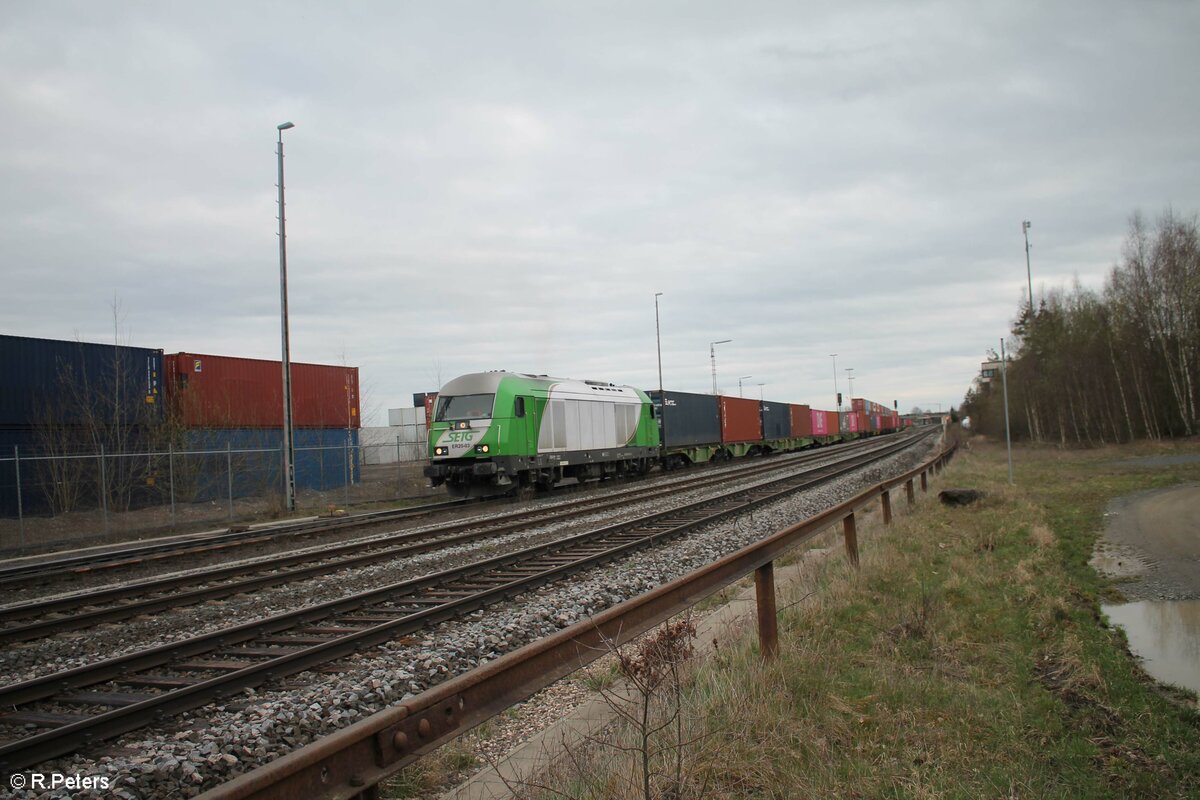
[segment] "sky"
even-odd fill
[[[284,135],[291,360],[359,366],[366,424],[460,374],[495,369],[657,387],[655,292],[659,302],[663,384],[677,391],[711,392],[710,341],[733,340],[715,347],[718,389],[778,401],[833,408],[836,389],[907,410],[957,405],[1027,297],[1023,220],[1029,220],[1034,294],[1074,282],[1097,289],[1118,259],[1131,213],[1200,212],[1200,2],[436,2],[9,2],[0,7],[0,333],[260,358],[281,357],[276,125],[295,123]]]

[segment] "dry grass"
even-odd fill
[[[683,688],[686,779],[659,798],[907,797],[1182,797],[1200,794],[1200,725],[1195,711],[1167,702],[1145,682],[1117,639],[1097,622],[1097,578],[1083,567],[1106,494],[1075,490],[1080,480],[1102,473],[1108,489],[1140,485],[1137,475],[1112,478],[1111,461],[1129,456],[1122,450],[1076,454],[1042,449],[1021,457],[1026,468],[1037,471],[1037,492],[1007,485],[1003,451],[983,445],[956,461],[944,482],[987,489],[987,498],[967,508],[948,509],[924,499],[917,515],[900,516],[886,532],[874,524],[860,528],[861,568],[855,572],[842,558],[826,559],[811,568],[811,584],[780,595],[780,656],[764,664],[751,633],[699,664]],[[632,729],[618,726],[607,739],[567,758],[535,797],[644,798],[637,783]]]

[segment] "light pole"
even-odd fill
[[[1027,280],[1029,296],[1029,307],[1031,317],[1033,312],[1033,299],[1031,283],[1030,255],[1029,253],[1030,247],[1028,235],[1028,231],[1031,226],[1031,222],[1027,220],[1022,222],[1023,233],[1025,238],[1025,251],[1027,263]]]
[[[763,397],[763,392],[762,387],[766,384],[762,382],[761,382],[757,384],[760,390],[760,401],[762,401]]]
[[[852,403],[853,395],[853,375],[851,374],[854,370],[854,368],[847,368],[846,370],[848,377],[848,393]]]
[[[711,342],[710,343],[710,356],[712,373],[713,389],[713,394],[717,395],[716,363],[715,362],[715,346],[719,344],[729,343],[733,339],[727,339]]]
[[[1009,415],[1007,385],[1006,370],[1006,362],[1005,343],[1003,338],[1001,338],[1001,367],[1005,416],[1005,424],[1006,442],[1008,461],[1008,477],[1010,485],[1014,483],[1013,476],[1011,437],[1009,423]]]
[[[837,410],[839,414],[841,410],[840,393],[838,390],[837,376],[836,359],[837,354],[829,354],[833,360],[833,371],[835,387],[835,401],[837,405]]]
[[[752,375],[748,375],[739,377],[739,397],[743,397],[743,380],[753,377]]]
[[[278,165],[279,243],[281,310],[282,366],[283,416],[283,438],[282,465],[286,511],[295,512],[294,440],[293,436],[288,309],[284,188],[284,161],[282,132],[295,126],[291,121],[277,125],[278,137],[277,157]]]
[[[661,341],[658,298],[664,294],[661,292],[656,292],[654,296],[655,300],[656,330],[656,340],[658,363],[659,391],[660,395],[660,403],[664,402],[663,395],[663,385],[661,355]]]

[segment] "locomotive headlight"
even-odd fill
[[[435,456],[445,455],[447,451],[447,448],[438,446],[440,447],[435,447]]]
[[[475,447],[476,452],[487,454],[490,450],[490,446],[486,444],[482,444]]]

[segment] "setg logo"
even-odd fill
[[[450,431],[445,440],[450,443],[472,443],[475,431],[471,430]]]

